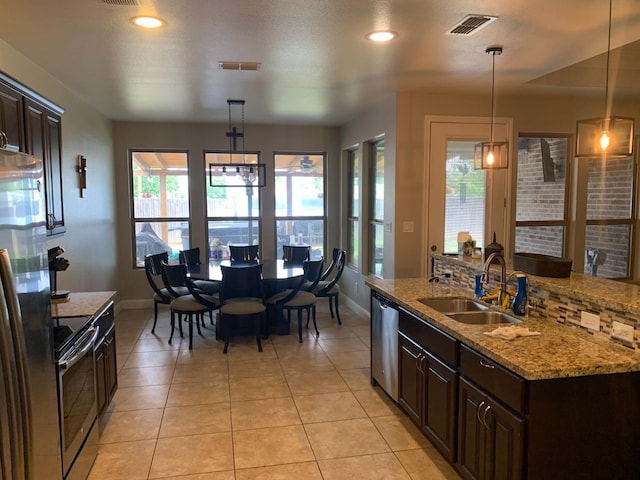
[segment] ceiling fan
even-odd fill
[[[309,156],[305,155],[300,158],[298,171],[302,173],[312,173],[315,169],[315,163]]]

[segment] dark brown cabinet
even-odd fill
[[[457,343],[454,339],[407,312],[400,310],[399,356],[399,402],[409,416],[448,460],[453,462],[455,458],[457,407],[457,373],[455,367]],[[434,355],[434,350],[442,354],[451,364],[446,363]]]
[[[5,147],[13,150],[24,151],[24,132],[23,109],[23,96],[15,90],[5,85],[0,83],[0,129],[6,136],[6,143]]]
[[[95,348],[96,376],[96,386],[98,409],[99,415],[104,411],[111,400],[117,389],[116,337],[115,332],[115,325],[113,321],[113,304],[96,317],[94,321],[94,325],[98,326],[101,332],[105,332],[98,341]]]
[[[468,479],[514,480],[522,478],[523,466],[524,430],[525,420],[501,406],[501,404],[465,379],[460,377],[458,456],[458,462],[461,473]]]
[[[62,154],[61,109],[26,87],[0,73],[0,130],[7,136],[7,148],[28,153],[42,160],[44,164],[44,176],[47,236],[65,233],[62,185]]]
[[[27,143],[26,148],[28,153],[43,160],[45,168],[45,179],[47,230],[50,236],[61,233],[65,231],[62,198],[61,163],[62,159],[61,142],[61,117],[45,107],[30,99],[25,98],[24,103],[25,130]]]

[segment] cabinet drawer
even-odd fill
[[[518,412],[524,415],[525,387],[525,380],[506,369],[495,362],[466,346],[462,345],[460,349],[460,373],[498,399],[503,403]]]
[[[113,302],[110,302],[109,305],[96,316],[93,321],[93,325],[99,327],[99,332],[101,338],[108,332],[110,328],[114,323],[114,313]]]
[[[400,308],[399,321],[399,330],[419,344],[423,348],[453,367],[457,366],[458,350],[458,344],[457,340],[427,322]]]

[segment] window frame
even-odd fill
[[[348,244],[347,251],[347,261],[349,266],[355,269],[359,268],[361,255],[361,226],[360,222],[362,211],[362,156],[359,148],[356,146],[345,151],[347,159],[347,182],[348,186],[347,203],[347,240]],[[355,207],[356,193],[357,193],[358,205]],[[355,182],[356,178],[358,181],[357,188],[357,192]]]
[[[368,256],[367,267],[369,275],[379,278],[384,278],[384,263],[381,258],[380,265],[380,271],[376,273],[376,244],[378,237],[375,233],[377,229],[381,229],[382,250],[384,251],[384,181],[382,185],[383,198],[382,196],[382,218],[375,218],[376,208],[376,194],[379,190],[376,188],[378,156],[381,151],[384,172],[385,150],[385,136],[381,135],[366,142],[367,146],[366,152],[368,172],[368,233]],[[381,178],[384,180],[384,174]],[[381,149],[378,147],[382,145]]]

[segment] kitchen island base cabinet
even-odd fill
[[[444,333],[400,309],[399,358],[399,403],[411,419],[433,443],[447,460],[451,462],[455,461],[457,384],[457,371],[432,354],[430,347],[455,363],[457,345],[455,341]]]
[[[113,397],[117,389],[116,337],[114,320],[113,303],[97,316],[94,321],[94,325],[97,325],[102,333],[95,347],[96,377],[96,384],[98,415],[102,414]]]

